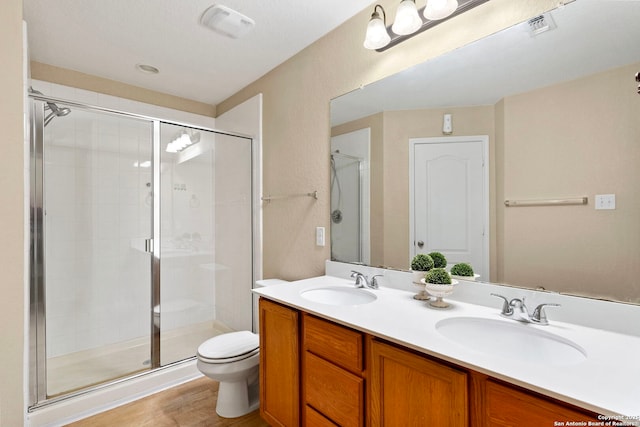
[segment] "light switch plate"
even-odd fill
[[[316,227],[316,245],[319,246],[325,246],[325,228],[323,227]]]
[[[443,134],[448,135],[448,134],[452,134],[452,114],[444,114],[443,119]]]

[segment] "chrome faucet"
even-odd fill
[[[527,322],[532,322],[528,312],[525,302],[524,296],[522,299],[514,298],[509,303],[510,307],[512,307],[513,311],[511,317],[518,321]]]
[[[491,295],[501,298],[504,300],[501,313],[502,317],[511,318],[518,321],[543,325],[548,325],[548,320],[544,311],[544,306],[560,306],[560,304],[550,303],[545,303],[538,305],[530,315],[526,306],[524,297],[521,299],[515,298],[509,301],[505,296],[493,293]]]
[[[362,288],[366,287],[372,289],[378,289],[379,286],[376,278],[383,275],[374,275],[369,283],[368,277],[363,274],[359,272],[352,270],[350,277],[355,278],[355,284],[356,288]]]
[[[542,325],[548,325],[548,320],[545,313],[544,308],[546,306],[560,306],[560,304],[552,303],[547,303],[545,304],[541,304],[537,306],[532,314],[531,318],[532,322]]]

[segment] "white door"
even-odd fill
[[[410,140],[410,169],[411,231],[410,253],[412,258],[416,253],[442,252],[448,260],[448,267],[460,262],[466,262],[472,265],[474,272],[481,275],[481,280],[489,281],[488,212],[488,167],[485,160],[488,156],[488,136],[473,136],[468,137],[417,138]]]

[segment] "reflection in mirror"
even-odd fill
[[[330,159],[331,171],[331,243],[332,259],[339,259],[344,261],[365,264],[370,264],[370,246],[369,201],[370,185],[369,180],[370,148],[370,133],[368,129],[363,129],[334,137],[331,141],[331,155]]]
[[[332,139],[364,129],[370,133],[369,212],[360,215],[370,223],[361,235],[368,237],[369,264],[408,270],[411,254],[443,249],[429,244],[430,236],[417,238],[412,217],[416,191],[410,192],[410,140],[436,138],[447,142],[459,137],[480,136],[488,138],[488,153],[484,161],[488,168],[488,229],[481,231],[489,237],[489,273],[480,280],[628,302],[640,302],[640,262],[640,188],[640,101],[634,77],[640,69],[640,25],[640,1],[579,0],[331,101]],[[505,200],[550,200],[584,197],[589,201],[585,205],[505,207]],[[450,202],[439,199],[440,209],[453,215],[460,213]],[[452,132],[443,131],[444,114],[452,115]],[[332,242],[341,239],[341,230],[332,227]],[[425,169],[431,165],[412,163],[412,169]],[[337,252],[331,252],[335,260],[344,261]],[[472,212],[465,214],[471,220]]]

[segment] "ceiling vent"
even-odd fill
[[[204,12],[201,19],[201,24],[214,31],[234,39],[240,38],[250,32],[256,23],[251,19],[234,10],[222,5],[213,5]]]
[[[528,23],[530,35],[533,37],[545,32],[555,29],[556,25],[552,18],[550,14],[543,14],[529,20]]]

